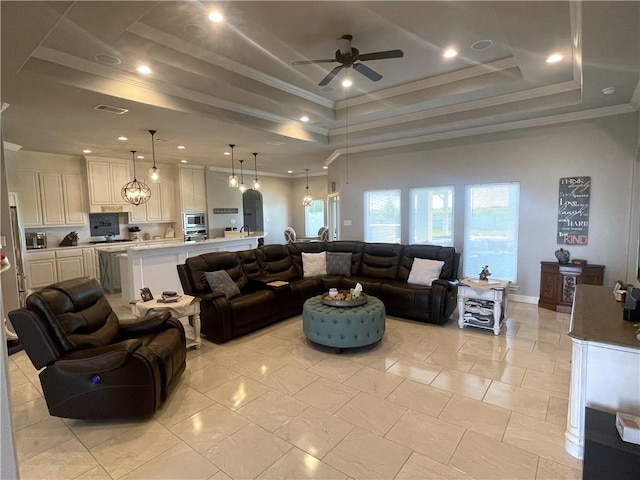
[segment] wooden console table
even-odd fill
[[[576,286],[580,284],[597,285],[603,285],[603,277],[605,266],[587,264],[583,265],[565,264],[560,264],[556,262],[541,261],[541,267],[539,307],[563,313],[571,313],[571,310]]]

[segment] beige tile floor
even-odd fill
[[[13,422],[22,479],[287,479],[581,479],[582,463],[564,452],[564,432],[568,398],[570,342],[566,334],[569,316],[514,302],[510,306],[507,324],[499,336],[474,328],[459,329],[453,317],[445,327],[429,325],[388,317],[385,337],[376,347],[353,350],[337,355],[331,350],[311,345],[302,334],[299,316],[220,346],[204,340],[201,350],[188,351],[187,369],[178,388],[154,418],[144,421],[107,421],[95,422],[59,419],[48,415],[36,372],[23,351],[10,357]],[[118,307],[121,316],[129,315],[126,308]]]

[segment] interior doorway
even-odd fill
[[[329,241],[334,241],[340,239],[339,220],[339,204],[340,200],[339,193],[333,193],[328,195],[327,202],[328,206],[327,211],[327,224],[329,231]]]

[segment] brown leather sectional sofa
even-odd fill
[[[456,307],[457,283],[460,254],[454,248],[428,245],[407,245],[350,241],[336,241],[264,245],[256,249],[237,252],[214,252],[188,258],[184,264],[177,266],[184,293],[200,297],[202,332],[208,339],[217,342],[224,342],[284,319],[301,313],[305,300],[333,288],[349,289],[360,283],[366,293],[382,300],[389,315],[435,324],[445,324]],[[343,252],[351,254],[351,275],[327,275],[304,277],[302,254],[324,252]],[[406,283],[415,257],[444,262],[440,277],[429,286]],[[204,273],[225,270],[239,288],[241,294],[228,298],[223,293],[212,293]],[[287,285],[275,288],[267,284],[275,280],[287,281]]]

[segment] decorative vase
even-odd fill
[[[570,253],[562,248],[558,249],[560,250],[555,251],[555,255],[558,260],[559,264],[565,264],[569,263],[570,255]]]

